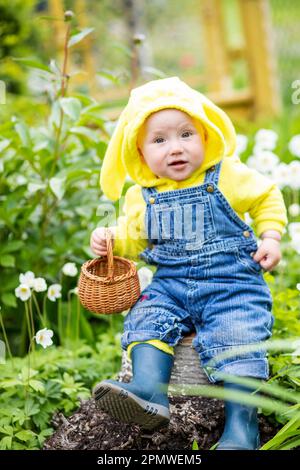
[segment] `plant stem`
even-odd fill
[[[28,308],[27,301],[25,301],[25,311],[27,324],[28,334],[29,338],[32,338],[33,334],[31,331],[31,328],[30,321]]]
[[[67,297],[68,297],[67,308],[67,319],[66,336],[69,340],[70,338],[70,329],[71,311],[71,294],[72,293],[68,292]]]
[[[0,321],[3,333],[4,339],[8,353],[12,363],[13,369],[15,368],[14,366],[14,362],[13,358],[9,344],[8,338],[6,334],[6,332],[2,315],[1,311],[0,314]]]
[[[47,199],[49,191],[49,182],[52,177],[54,173],[59,155],[60,141],[63,123],[64,117],[64,113],[61,107],[60,112],[60,118],[58,126],[56,132],[52,165],[51,166],[48,178],[48,184],[47,184],[42,204],[43,208],[43,212],[44,218],[41,231],[42,239],[45,235],[46,229],[50,219],[47,204]],[[64,43],[64,54],[62,72],[61,86],[60,93],[61,97],[64,97],[66,95],[69,79],[67,72],[68,58],[69,54],[68,45],[69,40],[71,31],[71,24],[70,21],[67,25],[66,33]],[[55,200],[55,205],[57,202]]]
[[[45,294],[43,300],[43,319],[44,325],[47,325],[48,320],[47,317],[47,311],[46,306],[47,294]]]
[[[67,91],[68,81],[69,79],[67,73],[68,55],[68,45],[70,34],[71,29],[71,25],[72,24],[68,23],[65,37],[64,48],[64,55],[62,72],[61,91],[61,97],[64,97]],[[63,123],[64,113],[62,109],[60,111],[60,119],[59,124],[57,130],[55,144],[54,154],[54,158],[51,169],[49,179],[52,177],[59,155],[59,146],[62,128]]]
[[[79,339],[79,327],[80,315],[81,305],[79,300],[79,296],[77,294],[77,311],[76,328],[76,341],[80,340]]]
[[[60,340],[61,345],[62,345],[64,341],[63,331],[63,327],[62,308],[62,298],[58,298],[58,329]],[[62,284],[62,272],[60,272],[59,278],[59,282],[61,286]]]
[[[32,295],[29,300],[29,311],[30,319],[31,323],[32,333],[31,337],[34,336],[35,330],[34,320],[33,318],[32,301]],[[33,350],[35,349],[35,345],[33,345]]]
[[[33,291],[32,290],[32,295],[36,308],[38,314],[40,318],[42,326],[45,327],[46,327],[46,322],[45,324],[44,319],[41,313],[38,302],[35,295]]]
[[[31,346],[34,340],[34,337],[31,337],[31,338],[28,350],[28,371],[27,382],[24,388],[25,388],[25,405],[28,397],[28,393],[30,378],[30,360]],[[25,412],[26,414],[26,411]]]

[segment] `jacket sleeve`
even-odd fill
[[[125,197],[124,204],[122,208],[122,213],[118,218],[116,226],[109,227],[114,234],[115,238],[114,250],[113,251],[114,255],[131,259],[134,261],[139,261],[139,255],[147,246],[147,239],[144,226],[145,204],[141,191],[141,187],[137,185],[132,185],[127,191]]]
[[[238,181],[237,180],[236,190],[239,194],[240,208],[244,212],[248,212],[253,221],[253,227],[259,237],[264,232],[268,230],[275,230],[282,234],[288,222],[287,212],[282,193],[276,184],[270,178],[251,168],[239,161],[237,165]]]

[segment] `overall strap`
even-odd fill
[[[155,187],[142,187],[142,194],[146,203],[148,202],[150,196],[157,193],[157,189],[156,191]]]
[[[215,183],[216,186],[218,186],[219,177],[221,168],[222,160],[219,163],[207,169],[206,171],[204,183]]]

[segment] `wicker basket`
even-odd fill
[[[140,285],[135,264],[131,261],[121,257],[113,256],[112,241],[112,235],[110,231],[106,229],[107,256],[93,259],[86,262],[82,265],[78,285],[78,293],[81,304],[88,310],[94,313],[103,314],[111,314],[123,312],[131,307],[137,300],[140,295]]]

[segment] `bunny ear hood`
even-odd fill
[[[223,157],[232,155],[236,145],[236,136],[234,128],[230,119],[224,112],[201,93],[193,89],[176,77],[154,80],[132,90],[127,104],[120,116],[107,148],[100,174],[100,183],[103,193],[111,200],[118,200],[121,196],[127,173],[140,186],[149,187],[162,185],[168,183],[175,183],[171,179],[157,177],[141,159],[137,146],[137,138],[139,130],[146,118],[154,112],[167,108],[176,108],[188,114],[200,122],[205,132],[205,155],[204,160],[200,168],[190,176],[191,180],[211,166],[219,162]]]

